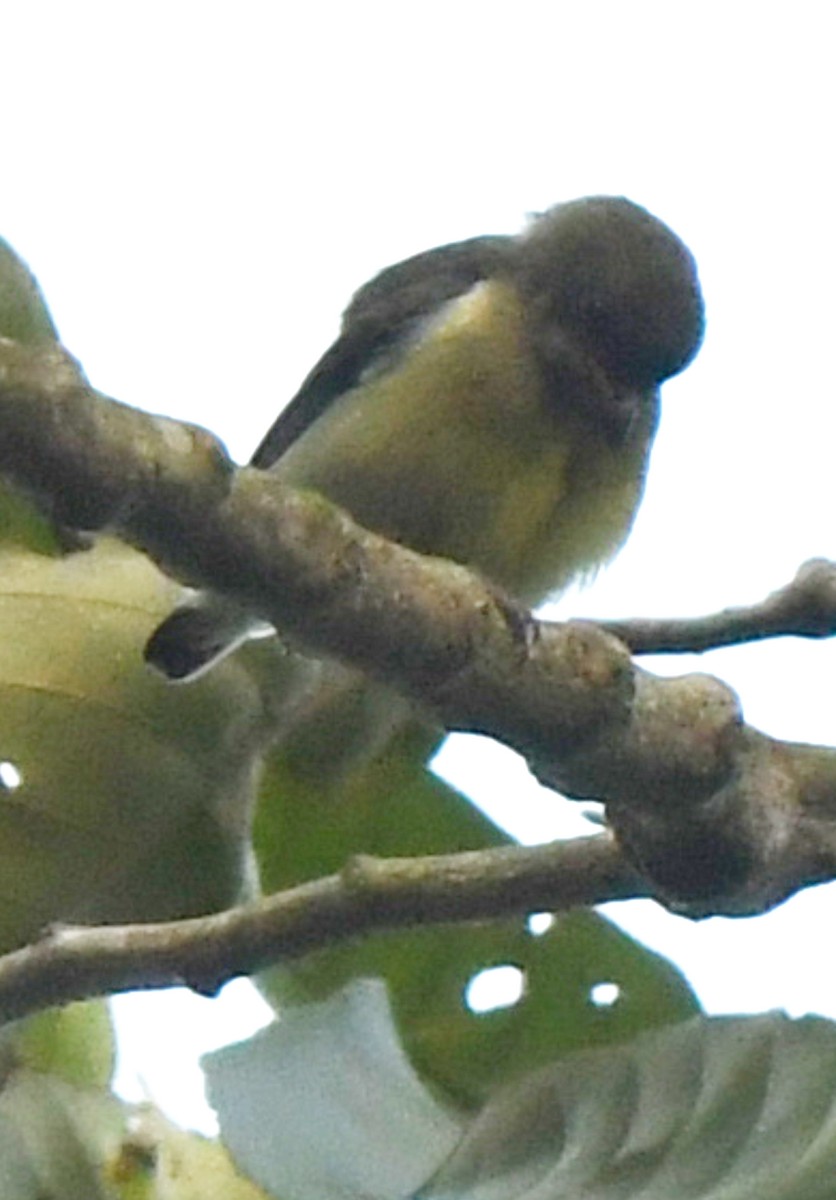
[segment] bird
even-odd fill
[[[255,451],[251,466],[272,472],[288,485],[317,491],[369,529],[421,553],[442,556],[472,568],[522,603],[533,607],[577,580],[589,578],[621,549],[640,503],[660,411],[660,385],[690,364],[703,339],[706,315],[695,261],[684,243],[658,218],[626,197],[601,195],[562,202],[533,217],[518,235],[484,235],[430,249],[386,268],[357,290],[344,313],[339,336],[310,372]],[[199,676],[264,625],[227,598],[206,591],[190,598],[159,625],[146,644],[145,659],[168,679],[185,681]]]

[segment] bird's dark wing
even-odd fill
[[[299,436],[324,412],[335,398],[352,388],[380,356],[393,354],[399,344],[404,344],[417,323],[450,300],[468,291],[474,284],[500,271],[514,238],[500,236],[485,236],[435,248],[385,269],[357,291],[344,314],[341,335],[310,372],[296,395],[280,414],[251,459],[253,466],[265,469],[273,465]]]

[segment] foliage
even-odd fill
[[[804,1200],[831,1196],[836,1140],[831,1113],[836,1034],[829,1022],[770,1018],[707,1021],[679,972],[590,911],[561,915],[543,933],[518,920],[376,936],[271,970],[258,982],[281,1016],[268,1031],[210,1058],[208,1072],[225,1148],[173,1129],[154,1111],[122,1105],[108,1090],[113,1046],[106,1010],[99,1002],[43,1014],[4,1029],[0,1038],[0,1195],[5,1200],[226,1197],[232,1200],[406,1196],[508,1200],[522,1195],[647,1200],[672,1197]],[[336,870],[354,853],[416,855],[500,844],[505,836],[425,766],[438,735],[415,721],[392,721],[392,737],[361,739],[344,688],[277,739],[274,685],[305,674],[305,664],[268,646],[253,646],[194,685],[175,689],[152,677],[141,662],[142,642],[176,596],[174,587],[138,553],[106,540],[90,551],[74,548],[21,498],[1,493],[0,509],[0,945],[7,951],[33,938],[48,921],[158,920],[225,907],[243,892],[255,856],[264,888],[275,890]],[[47,346],[56,334],[34,279],[4,243],[0,243],[0,335]],[[483,1014],[466,1002],[468,983],[482,971],[504,963],[517,967],[525,987],[518,1003]],[[364,688],[368,720],[400,710],[390,696]]]
[[[497,1090],[476,1113],[440,1105],[407,1061],[396,1038],[382,986],[365,982],[328,1001],[297,1010],[246,1044],[219,1051],[209,1062],[211,1094],[224,1118],[225,1135],[238,1161],[274,1195],[294,1200],[419,1195],[426,1200],[512,1200],[533,1195],[557,1200],[669,1200],[683,1196],[711,1200],[781,1200],[831,1197],[836,1155],[832,1083],[836,1054],[836,1031],[831,1023],[817,1018],[794,1022],[775,1014],[759,1018],[693,1019],[644,1034],[616,1048],[575,1051]]]

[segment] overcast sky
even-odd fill
[[[42,282],[64,340],[99,388],[129,403],[203,422],[243,459],[334,334],[341,309],[354,288],[382,266],[434,244],[486,232],[514,232],[529,213],[584,193],[625,193],[667,221],[691,245],[700,266],[709,314],[706,344],[694,366],[664,389],[664,412],[645,503],[627,550],[590,590],[565,598],[559,611],[579,615],[683,614],[751,601],[787,580],[805,557],[836,554],[833,520],[832,321],[834,267],[832,9],[822,2],[541,2],[307,3],[189,0],[54,3],[0,2],[3,25],[1,233],[26,257]],[[836,993],[819,938],[834,920],[833,889],[825,887],[798,897],[767,918],[690,925],[645,903],[610,906],[609,913],[683,966],[712,1012],[784,1007],[836,1015]],[[788,640],[652,666],[655,670],[717,672],[740,691],[747,720],[775,736],[831,743],[836,735],[836,649]],[[520,838],[537,841],[578,827],[570,806],[532,788],[528,806],[520,800],[528,778],[509,756],[461,746],[443,756],[444,771],[483,798]],[[172,1083],[159,1084],[156,1057],[196,1087],[174,1056],[193,1034],[212,1039],[192,1002],[169,1044],[140,1050],[147,1082],[182,1117],[194,1111]]]

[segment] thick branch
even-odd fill
[[[56,928],[37,943],[0,958],[0,1021],[14,1019],[46,1007],[123,990],[186,985],[210,995],[236,975],[251,974],[278,961],[375,931],[464,920],[482,920],[537,911],[553,911],[647,894],[645,885],[608,835],[597,836],[535,848],[512,847],[415,859],[355,859],[341,874],[302,885],[253,904],[208,917],[150,925]]]
[[[758,912],[800,887],[836,874],[836,755],[830,750],[775,742],[743,726],[735,694],[718,681],[700,674],[665,681],[633,667],[625,645],[591,624],[540,624],[462,567],[413,554],[358,527],[344,514],[315,495],[290,491],[266,471],[236,470],[208,434],[130,410],[90,391],[70,360],[53,351],[40,354],[0,342],[0,470],[73,528],[112,529],[147,552],[179,579],[223,592],[268,620],[313,653],[334,656],[388,683],[438,715],[447,727],[488,733],[522,751],[541,778],[574,798],[601,798],[622,846],[651,882],[653,892],[690,914]]]

